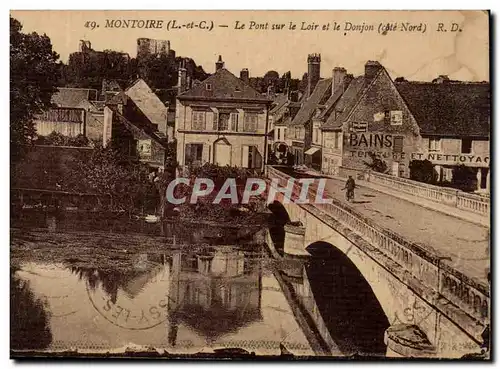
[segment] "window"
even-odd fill
[[[207,129],[206,128],[205,112],[193,111],[192,116],[192,129],[194,130],[198,130],[202,131]]]
[[[212,89],[212,84],[208,83],[206,85],[206,89],[207,91],[211,91]]]
[[[185,149],[185,165],[201,164],[202,159],[203,145],[204,144],[186,144]]]
[[[313,130],[313,142],[316,142],[314,143],[318,142],[318,130],[319,129],[315,128]]]
[[[244,130],[246,132],[255,132],[257,131],[258,123],[258,115],[255,113],[245,113]]]
[[[238,120],[239,116],[238,113],[231,113],[230,117],[231,123],[231,130],[235,132],[239,131],[238,130]]]
[[[229,124],[230,114],[224,113],[220,113],[219,116],[218,130],[221,131],[227,131],[229,128]]]
[[[244,145],[242,148],[242,167],[247,168],[260,168],[262,163],[262,158],[256,146],[250,146]]]
[[[463,138],[461,141],[461,153],[464,154],[468,154],[472,153],[472,139],[468,138]]]
[[[390,111],[390,124],[393,125],[402,125],[403,117],[402,111]]]
[[[138,154],[140,158],[150,158],[151,156],[151,140],[138,140]]]
[[[403,151],[404,136],[396,136],[394,137],[393,146],[393,152],[396,153],[402,153]]]
[[[440,151],[441,147],[441,142],[440,138],[429,138],[429,151]]]

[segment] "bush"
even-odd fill
[[[241,201],[246,184],[248,178],[256,178],[256,172],[251,169],[227,166],[223,167],[207,163],[198,167],[192,167],[189,169],[190,181],[190,185],[180,185],[176,186],[174,197],[179,198],[186,197],[187,201],[179,207],[181,214],[187,218],[198,218],[216,220],[230,219],[236,208],[240,208],[239,204],[233,204],[230,199],[224,199],[218,204],[213,204],[213,201],[228,178],[234,178],[236,182],[238,202]],[[196,178],[206,178],[211,179],[214,183],[214,190],[210,195],[200,196],[196,204],[190,204],[189,200],[192,194],[192,187]],[[257,197],[251,197],[249,203],[245,207],[249,210],[258,210],[265,201]],[[164,184],[162,187],[167,188]]]
[[[112,202],[112,208],[133,211],[137,211],[146,208],[153,208],[157,206],[159,202],[156,189],[154,185],[149,179],[149,170],[146,165],[128,160],[124,158],[117,152],[109,148],[95,148],[90,158],[82,158],[76,161],[71,169],[70,174],[65,178],[63,183],[66,190],[100,195],[104,198],[109,198]]]
[[[90,146],[90,141],[82,134],[80,134],[75,137],[71,137],[63,135],[60,133],[54,131],[47,136],[39,136],[35,142],[35,144],[42,145],[60,146],[64,146],[83,147]]]
[[[453,187],[457,188],[463,191],[470,192],[474,191],[477,187],[477,169],[466,166],[462,164],[453,168],[452,175],[452,183]]]
[[[388,173],[388,167],[386,162],[382,159],[380,155],[372,152],[367,153],[371,157],[371,162],[364,162],[365,166],[374,171],[377,172],[385,174]]]
[[[412,160],[409,165],[410,175],[410,179],[421,182],[431,184],[435,184],[437,181],[437,173],[434,168],[433,164],[428,160]]]

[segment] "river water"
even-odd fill
[[[53,353],[70,350],[86,353],[122,352],[126,349],[144,351],[150,348],[176,354],[192,354],[224,348],[238,348],[261,355],[280,355],[283,348],[295,355],[315,355],[319,353],[294,313],[294,303],[283,289],[283,283],[277,279],[276,263],[259,237],[244,235],[245,241],[229,243],[219,232],[216,236],[206,237],[204,242],[184,242],[167,237],[158,236],[158,225],[142,225],[131,231],[129,226],[121,224],[121,231],[96,226],[100,222],[81,222],[78,232],[71,232],[77,225],[66,217],[57,219],[45,216],[40,217],[38,224],[30,217],[32,224],[14,224],[12,252],[14,263],[11,273],[11,349],[16,351],[31,350]]]

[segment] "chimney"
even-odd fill
[[[345,90],[346,86],[345,81],[346,83],[346,78],[347,72],[345,68],[340,67],[336,67],[333,69],[332,78],[332,95],[334,95],[336,91],[340,88],[342,92],[342,94]]]
[[[178,92],[179,94],[184,92],[185,90],[186,92],[187,84],[187,71],[185,67],[184,66],[184,60],[183,60],[180,65],[178,71]]]
[[[364,74],[365,80],[365,84],[369,84],[373,79],[379,72],[383,67],[382,66],[378,61],[368,61],[365,65],[365,76]]]
[[[249,83],[249,70],[247,68],[243,68],[240,72],[240,79],[247,84]]]
[[[320,78],[320,70],[321,54],[308,54],[308,76],[307,95],[308,98],[311,95],[318,82]]]
[[[219,55],[218,60],[216,63],[216,72],[223,68],[224,68],[224,61],[223,63],[221,55]]]

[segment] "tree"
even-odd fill
[[[376,172],[383,173],[385,173],[384,174],[388,172],[388,168],[387,164],[378,154],[371,152],[368,153],[371,159],[371,162],[364,162],[365,166],[366,166],[370,169]]]
[[[178,80],[178,68],[176,65],[174,60],[166,55],[157,56],[152,54],[147,56],[139,61],[138,68],[140,77],[143,78],[148,85],[154,88],[170,88],[176,85]]]
[[[150,199],[151,195],[155,193],[155,189],[148,177],[149,171],[146,165],[130,161],[126,159],[117,151],[110,148],[97,147],[92,152],[90,158],[86,156],[81,158],[74,163],[69,174],[60,180],[65,190],[78,192],[93,193],[102,197],[110,199],[113,208],[131,211],[141,210],[147,205],[146,200]],[[157,207],[158,203],[152,205],[152,207]]]
[[[305,93],[307,89],[308,83],[308,73],[304,73],[302,77],[302,78],[298,84],[297,88],[299,92]]]
[[[22,24],[11,16],[10,21],[10,134],[11,160],[17,161],[21,155],[24,145],[31,143],[35,136],[35,129],[33,121],[34,116],[51,107],[51,98],[56,89],[59,68],[57,62],[59,55],[52,50],[52,45],[48,36],[35,33],[26,34],[21,32]]]
[[[280,77],[277,71],[271,70],[266,73],[263,78],[263,84],[267,91],[267,87],[270,85],[274,86],[277,90],[281,86],[277,85],[279,84]]]
[[[410,179],[425,183],[434,184],[437,179],[437,174],[432,163],[428,160],[412,160],[409,165],[410,175]]]
[[[452,185],[457,188],[463,191],[469,192],[474,191],[477,187],[477,169],[466,166],[462,164],[461,165],[455,166],[452,171]]]
[[[120,80],[128,80],[134,77],[137,73],[135,66],[123,53],[111,50],[105,50],[101,52],[91,51],[74,53],[70,55],[68,65],[65,71],[65,79],[68,84],[72,86],[86,88],[101,89],[103,79]]]

